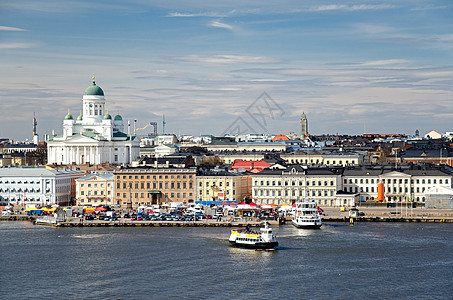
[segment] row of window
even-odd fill
[[[16,184],[39,184],[42,182],[40,181],[35,181],[37,182],[30,180],[31,181],[26,180],[22,181],[23,180],[16,180],[18,181],[12,180],[0,180],[0,184],[9,184],[7,183]],[[50,182],[50,180],[46,180],[46,183],[49,184]]]
[[[32,192],[36,192],[38,193],[42,190],[39,188],[35,188],[37,189],[31,188],[23,188],[25,189],[19,188],[10,188],[12,189],[6,188],[0,188],[0,192]],[[47,189],[47,191],[50,191],[50,189]]]
[[[307,186],[335,186],[335,181],[333,180],[325,180],[323,181],[319,180],[317,181],[313,180],[311,181],[307,180],[305,182]],[[254,186],[281,186],[282,182],[278,180],[267,181],[261,180],[262,181],[255,180],[254,182]],[[283,182],[284,187],[285,186],[304,186],[304,181],[300,180],[299,181],[293,180],[288,180]]]
[[[258,197],[259,196],[268,196],[266,197],[273,196],[271,197],[280,196],[284,196],[288,197],[289,196],[300,197],[304,196],[303,194],[303,190],[294,190],[290,191],[286,190],[282,191],[283,190],[254,190],[254,196]],[[329,196],[333,197],[334,195],[334,191],[332,190],[313,190],[309,191],[306,191],[312,196],[316,197],[317,196]]]
[[[348,165],[349,163],[354,164],[354,161],[345,160],[345,161],[340,160],[336,161],[337,160],[328,161],[330,160],[316,159],[286,159],[286,162],[294,164],[309,164],[307,163],[316,164],[320,164],[331,165],[329,164],[336,165]]]
[[[178,179],[182,178],[183,179],[187,179],[185,178],[191,179],[192,177],[192,175],[152,175],[152,179],[170,179],[168,178],[174,179],[174,178]],[[118,175],[117,179],[118,178],[122,177],[122,179],[146,179],[144,178],[149,179],[151,178],[151,175]]]
[[[208,196],[210,195],[210,190],[205,190],[205,195]],[[203,194],[203,190],[199,190],[199,195],[202,196]],[[230,190],[226,190],[226,195],[230,195]],[[233,195],[236,195],[236,191],[234,189],[232,192]]]
[[[221,181],[219,182],[214,182],[213,181],[212,186],[216,186],[216,183],[218,183],[219,187],[223,187],[223,182]],[[205,187],[210,187],[211,185],[212,184],[208,181],[206,181],[205,185],[207,186]],[[229,187],[230,186],[230,182],[228,180],[225,184],[226,187]],[[202,187],[203,186],[203,182],[201,180],[199,183],[199,187]],[[235,187],[235,182],[234,183],[233,181],[232,186]]]
[[[183,181],[185,182],[181,182],[177,181],[179,182],[151,182],[145,182],[131,182],[122,182],[122,189],[127,189],[131,188],[138,189],[178,189],[176,190],[185,189],[192,189],[193,187],[193,183],[191,182]],[[121,189],[121,182],[117,181],[117,189]]]
[[[411,179],[411,184],[432,184],[437,184],[437,182],[442,185],[444,181],[446,185],[450,184],[448,179],[442,180],[444,179],[415,179]],[[356,184],[360,183],[361,184],[365,183],[366,184],[370,183],[371,184],[378,183],[380,179],[367,179],[369,178],[363,179],[364,178],[358,179],[349,179],[345,178],[343,182],[345,183],[343,184],[351,184],[355,183]],[[409,179],[382,179],[382,183],[392,184],[398,184],[396,183],[403,184],[403,183],[407,184],[409,183]]]
[[[183,198],[192,197],[193,194],[191,192],[189,193],[183,192],[185,193],[176,192],[172,192],[170,193],[164,193],[166,199],[167,198],[170,196],[172,198],[176,197],[177,199]],[[140,199],[146,198],[150,198],[152,197],[151,194],[143,193],[131,193],[131,198]],[[128,199],[128,193],[123,193],[123,199]],[[117,193],[117,197],[121,197],[121,193]]]
[[[96,195],[98,195],[98,191],[94,190],[96,191],[87,191],[87,196]],[[102,195],[100,196],[104,195],[104,191],[100,191],[99,195]],[[82,191],[80,192],[82,196],[85,195],[85,191]],[[107,191],[107,195],[111,195],[111,191],[109,191],[111,190]]]
[[[372,187],[359,187],[361,188],[355,187],[349,187],[349,192],[353,192],[357,193],[360,192],[364,192],[368,193],[369,192],[374,193],[376,188]],[[398,193],[402,194],[403,193],[407,194],[409,190],[407,187],[402,188],[402,187],[395,187],[391,188],[387,188],[385,189],[386,193],[394,193],[394,194]],[[414,193],[414,191],[417,193],[422,193],[425,191],[425,187],[419,188],[421,187],[416,187],[414,190],[414,186],[410,188],[410,193]],[[345,190],[347,191],[348,189],[346,186]]]
[[[92,183],[87,183],[87,187],[98,187],[98,184],[97,183],[91,184]],[[104,187],[104,183],[100,183],[99,186],[100,187]],[[84,187],[86,185],[83,183],[79,184],[82,186],[80,187]],[[108,183],[107,186],[110,187],[111,187],[111,183]]]

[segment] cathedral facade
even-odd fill
[[[48,164],[83,164],[87,163],[94,164],[108,163],[115,164],[128,164],[135,160],[139,157],[139,148],[140,142],[138,138],[134,135],[124,133],[124,125],[122,117],[118,114],[113,118],[106,110],[104,93],[102,89],[96,84],[93,76],[93,82],[85,91],[82,100],[82,109],[79,116],[75,120],[69,112],[64,119],[63,124],[63,134],[58,136],[51,136],[47,142],[48,152]]]

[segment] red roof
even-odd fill
[[[241,159],[236,159],[233,163],[231,167],[231,169],[244,169],[250,171],[254,173],[257,173],[269,167],[271,165],[266,162],[262,160],[254,161],[245,161]]]
[[[291,140],[285,135],[277,135],[271,140],[274,141],[289,140]]]

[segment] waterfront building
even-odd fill
[[[47,142],[48,150],[48,164],[83,164],[87,163],[96,164],[106,163],[119,164],[128,164],[139,157],[139,139],[134,135],[124,133],[124,126],[122,117],[118,114],[114,117],[109,114],[105,106],[105,99],[103,90],[97,86],[93,76],[93,83],[85,91],[82,100],[82,109],[77,119],[73,118],[69,111],[63,122],[63,134],[58,136],[51,136]]]
[[[296,201],[308,199],[316,201],[319,205],[330,206],[335,206],[336,200],[336,192],[341,189],[341,176],[328,168],[319,168],[296,165],[288,165],[290,166],[275,168],[269,168],[252,175],[252,197],[256,204],[276,204],[281,205],[285,203],[290,204],[295,203]]]
[[[136,208],[142,205],[146,205],[161,204],[171,202],[176,202],[193,203],[195,198],[195,186],[196,168],[161,168],[137,167],[135,168],[122,168],[114,171],[116,200],[122,207]]]
[[[114,201],[115,198],[114,193],[114,186],[115,180],[113,172],[96,172],[84,176],[80,178],[76,179],[76,205],[81,206],[89,205],[94,206],[105,205],[109,205],[119,204]]]
[[[40,167],[12,167],[8,168],[0,168],[0,205],[54,205],[52,204],[67,205],[72,204],[75,197],[75,180],[83,176],[84,173],[76,170],[68,169],[64,169],[52,170]]]
[[[402,164],[397,167],[390,165],[377,165],[345,168],[342,175],[342,189],[348,192],[359,193],[359,201],[375,200],[378,196],[378,184],[383,183],[385,198],[385,202],[390,202],[392,203],[402,201],[425,202],[426,198],[424,192],[430,188],[439,187],[452,188],[453,173],[444,166]]]
[[[200,171],[196,178],[196,201],[202,201],[207,204],[211,201],[231,201],[242,202],[246,198],[250,198],[252,190],[251,187],[251,177],[249,173],[229,172],[224,170],[215,169],[211,170],[200,170]]]

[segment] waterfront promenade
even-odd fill
[[[115,227],[119,226],[136,227],[143,227],[143,226],[156,227],[243,227],[248,225],[253,226],[259,226],[263,221],[267,221],[274,226],[279,224],[277,220],[260,220],[255,218],[229,217],[225,217],[220,221],[213,219],[207,219],[196,221],[147,221],[143,220],[139,221],[123,218],[114,221],[92,220],[86,220],[80,217],[73,217],[65,222],[58,222],[49,225],[65,227],[83,226],[84,227]],[[354,218],[354,222],[409,222],[440,223],[453,223],[453,210],[449,209],[428,209],[421,207],[415,208],[403,207],[393,208],[359,207],[360,216]],[[327,223],[332,222],[350,222],[349,210],[341,211],[339,207],[325,207],[324,212],[323,221]],[[0,217],[0,221],[24,221],[26,220],[35,221],[37,217],[21,214],[5,216]],[[287,224],[291,222],[291,216],[285,218]]]

